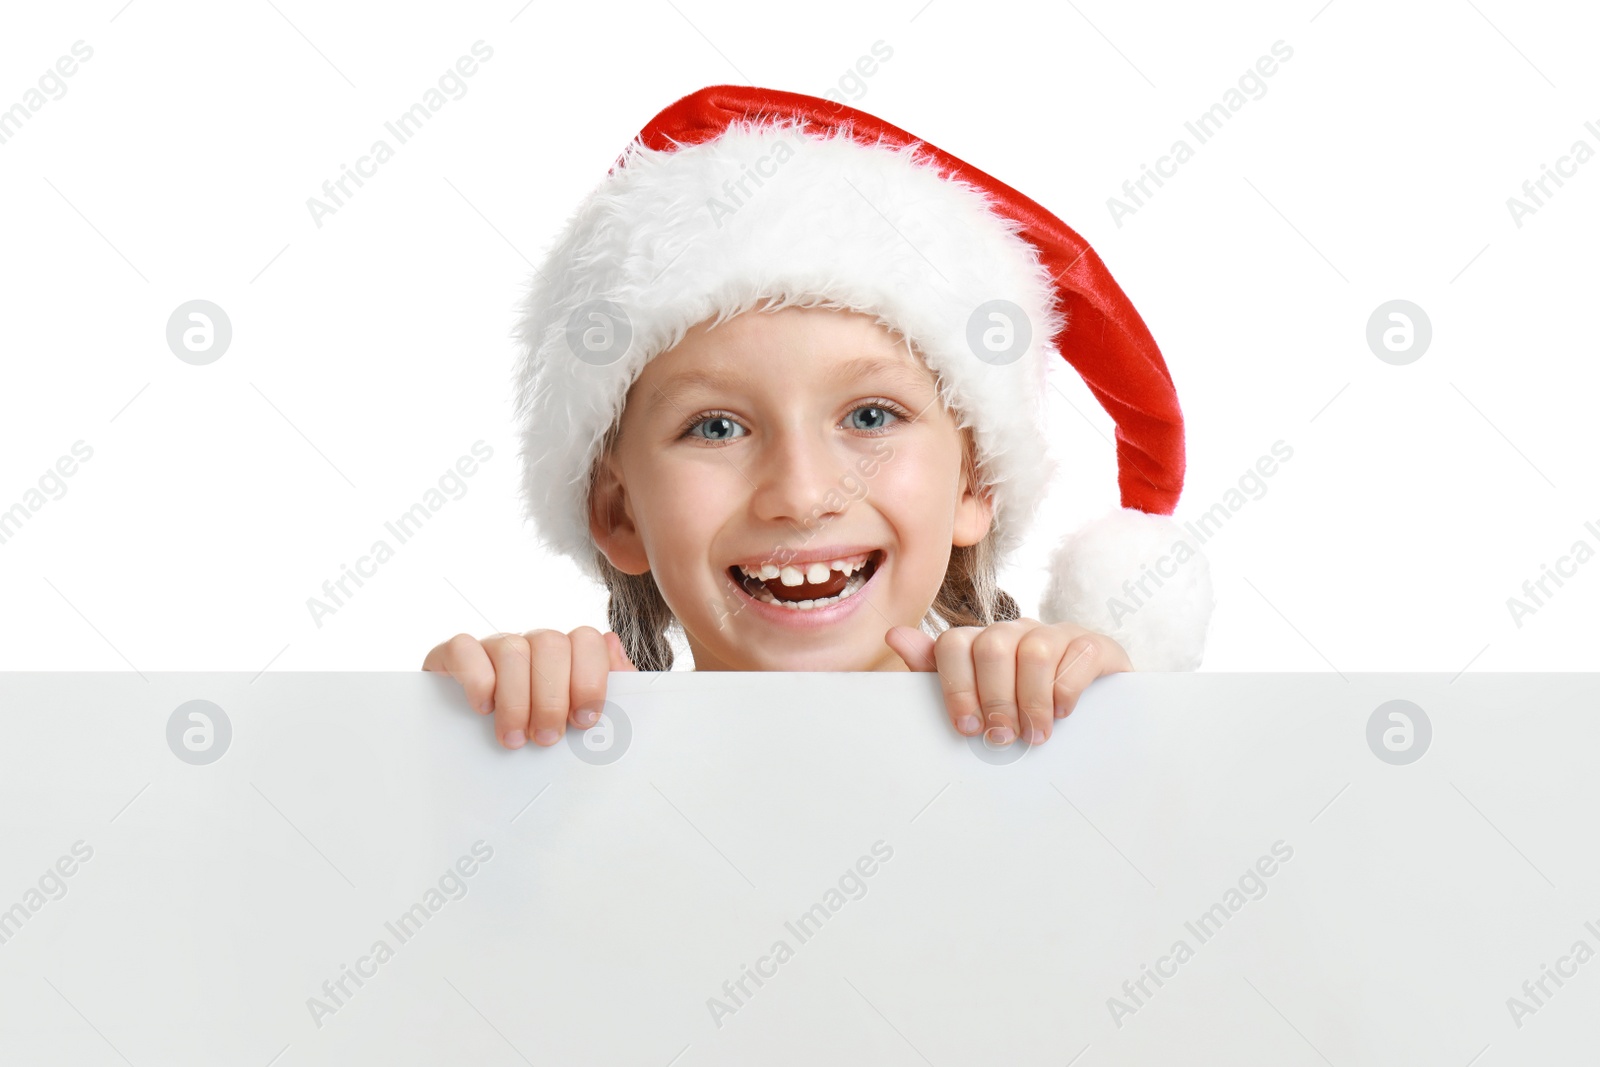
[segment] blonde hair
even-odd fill
[[[984,626],[1020,618],[1021,612],[1015,600],[998,587],[994,529],[993,525],[980,541],[970,546],[953,546],[942,584],[922,622],[923,630],[935,634],[955,626]],[[671,670],[675,657],[669,635],[673,625],[683,628],[667,604],[650,572],[634,575],[618,570],[597,547],[594,557],[609,594],[608,625],[618,635],[629,660],[641,671]],[[964,472],[969,486],[984,486],[970,429],[962,427]],[[621,420],[607,432],[590,479],[590,500],[598,483],[600,470],[615,447]]]

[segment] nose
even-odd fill
[[[747,473],[754,486],[752,510],[756,518],[765,522],[793,522],[809,528],[821,520],[843,513],[850,499],[843,490],[843,480],[848,464],[838,445],[822,429],[790,427],[771,434]]]

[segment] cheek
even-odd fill
[[[894,456],[882,463],[872,477],[865,479],[868,495],[876,507],[895,523],[907,545],[946,538],[952,526],[958,485],[959,453],[936,446],[910,447],[902,445],[896,448]]]
[[[738,505],[740,485],[747,487],[731,464],[719,460],[716,464],[663,462],[652,464],[637,474],[634,484],[645,488],[634,492],[635,517],[639,525],[649,559],[659,581],[670,580],[676,565],[691,565],[699,570],[715,532],[726,524],[726,516]]]

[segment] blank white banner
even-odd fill
[[[952,731],[931,674],[678,674],[612,674],[606,721],[551,748],[503,751],[447,678],[413,674],[0,674],[0,1063],[151,1064],[975,1064],[1551,1064],[1593,1055],[1600,1004],[1600,865],[1592,843],[1600,796],[1599,675],[1126,675],[1100,680],[1046,745],[991,750]]]

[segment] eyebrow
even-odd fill
[[[828,372],[830,380],[839,384],[854,384],[875,376],[890,385],[920,390],[934,385],[929,371],[902,361],[870,357],[857,357],[844,362]],[[646,407],[653,411],[664,402],[673,403],[684,393],[696,388],[738,388],[747,384],[751,378],[742,373],[724,375],[690,369],[672,376],[662,383],[646,402]]]

